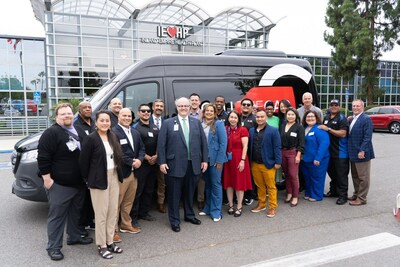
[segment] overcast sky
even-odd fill
[[[324,20],[325,13],[328,0],[249,0],[245,1],[241,0],[191,0],[190,2],[202,8],[206,13],[212,17],[224,10],[234,7],[247,7],[258,11],[264,14],[273,22],[278,24],[270,31],[269,45],[269,49],[285,51],[288,54],[295,54],[315,56],[330,56],[331,47],[323,41],[323,33],[327,29]],[[44,30],[42,25],[34,17],[31,5],[29,0],[0,0],[0,35],[12,35],[23,36],[44,37]],[[394,50],[385,54],[381,59],[400,61],[400,47],[396,46]],[[130,0],[133,4],[135,8],[142,8],[152,0]]]

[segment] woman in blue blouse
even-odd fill
[[[198,215],[210,215],[214,222],[218,222],[222,217],[222,188],[221,177],[223,165],[227,160],[226,152],[227,146],[227,136],[224,123],[217,118],[217,110],[215,105],[211,104],[206,104],[203,108],[203,120],[202,125],[208,142],[209,160],[209,166],[204,175],[205,183],[206,202],[203,210]]]
[[[318,114],[314,111],[311,110],[306,112],[303,118],[303,125],[305,128],[305,146],[303,160],[301,167],[305,180],[305,199],[311,201],[319,201],[323,199],[323,196],[326,174],[329,163],[329,147],[330,143],[329,138],[329,134],[325,131],[318,128],[322,121]]]

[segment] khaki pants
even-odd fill
[[[130,176],[124,179],[122,183],[119,183],[119,193],[118,212],[116,217],[115,230],[118,231],[118,216],[121,212],[121,227],[124,228],[128,226],[132,226],[132,220],[130,216],[130,212],[131,212],[136,193],[137,187],[137,180],[134,176],[133,171]]]
[[[366,202],[367,200],[367,195],[369,190],[370,184],[370,177],[371,161],[366,161],[368,162],[351,162],[351,171],[354,188],[354,192],[353,195],[357,196],[361,201]]]
[[[116,172],[113,170],[108,170],[107,175],[108,182],[108,186],[106,190],[96,189],[90,188],[91,198],[94,211],[95,215],[95,234],[96,244],[102,246],[113,243],[114,230],[115,222],[117,215],[118,206],[119,184],[118,178]]]

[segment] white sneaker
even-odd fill
[[[199,213],[200,216],[206,216],[207,214],[205,212],[201,211]]]
[[[222,218],[220,215],[218,218],[213,218],[214,223],[215,222],[219,222]]]

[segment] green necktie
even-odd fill
[[[186,120],[187,120],[186,118],[182,118],[183,130],[184,135],[186,144],[187,146],[188,154],[188,158],[190,161],[190,148],[189,131],[188,126]]]

